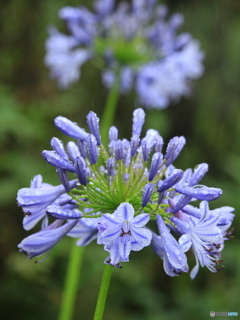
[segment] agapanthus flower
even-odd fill
[[[29,188],[20,189],[18,193],[18,204],[25,211],[24,226],[28,231],[42,219],[41,231],[29,236],[19,244],[20,251],[25,252],[30,259],[48,251],[66,235],[77,239],[76,246],[86,246],[94,240],[108,253],[104,262],[120,268],[122,263],[130,261],[130,251],[139,251],[150,245],[158,256],[163,260],[164,270],[168,275],[173,276],[188,272],[187,251],[193,251],[196,259],[196,265],[190,273],[191,278],[195,277],[200,266],[205,266],[211,271],[216,272],[220,267],[215,268],[221,261],[221,254],[225,240],[229,239],[231,224],[234,216],[232,208],[227,206],[210,211],[208,202],[217,199],[222,193],[221,189],[198,184],[208,170],[208,166],[205,162],[192,169],[181,170],[174,167],[173,163],[181,152],[186,142],[183,136],[172,138],[165,148],[163,139],[157,130],[149,129],[142,138],[142,129],[146,115],[142,109],[136,109],[133,113],[132,135],[130,139],[120,139],[117,128],[113,126],[109,128],[109,146],[103,146],[99,126],[99,119],[94,112],[90,111],[86,118],[90,133],[86,131],[70,120],[61,116],[57,117],[54,122],[57,128],[75,140],[67,143],[66,149],[57,137],[51,140],[52,150],[43,150],[43,159],[56,168],[61,184],[55,187],[41,182],[43,178],[39,175],[34,178]],[[159,236],[151,230],[151,220],[155,220],[159,231]],[[70,175],[76,179],[68,181]],[[202,201],[198,208],[198,200]]]
[[[65,189],[63,185],[55,186],[50,185],[46,183],[42,183],[42,175],[36,175],[31,182],[30,188],[23,188],[18,191],[17,198],[18,205],[23,209],[25,216],[23,220],[23,225],[24,229],[29,230],[33,228],[42,218],[46,217],[46,209],[49,205],[54,204],[60,204],[65,208],[67,204],[71,208],[75,208],[74,202],[71,197],[67,194]],[[76,186],[76,180],[74,180],[69,183],[72,188]]]
[[[86,61],[91,60],[101,70],[103,83],[108,88],[118,84],[121,93],[128,93],[132,88],[136,91],[139,102],[147,108],[165,108],[172,102],[179,100],[181,96],[188,96],[191,92],[191,84],[193,80],[199,78],[203,73],[203,67],[202,63],[204,55],[200,48],[199,41],[195,40],[189,33],[178,33],[184,19],[182,14],[177,13],[168,18],[166,5],[157,5],[156,1],[133,0],[131,4],[122,1],[117,5],[114,0],[99,0],[94,3],[94,12],[89,11],[85,6],[75,7],[64,7],[59,12],[59,18],[66,22],[68,34],[61,33],[54,27],[49,28],[49,37],[46,43],[46,49],[45,64],[50,68],[52,77],[57,79],[60,88],[66,88],[79,80],[81,67]]]
[[[146,225],[150,218],[150,215],[145,213],[140,214],[134,217],[134,209],[132,205],[128,203],[121,203],[115,211],[111,214],[103,214],[98,223],[99,225],[99,229],[98,244],[105,244],[105,250],[109,251],[110,255],[105,261],[110,264],[114,266],[119,266],[119,261],[129,261],[129,255],[131,250],[138,251],[147,246],[151,243],[152,235],[151,231],[143,227]],[[119,257],[119,258],[112,259],[113,255]]]

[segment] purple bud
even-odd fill
[[[169,176],[163,181],[159,181],[158,186],[157,192],[162,192],[166,190],[167,190],[173,186],[178,182],[180,181],[183,175],[183,171],[179,169],[174,169],[170,176]]]
[[[164,143],[163,139],[160,135],[156,137],[155,144],[155,152],[162,152],[162,148]]]
[[[76,169],[76,173],[79,181],[80,183],[81,184],[86,186],[87,182],[87,168],[85,160],[81,157],[77,157],[74,164]]]
[[[74,138],[82,140],[86,140],[88,135],[87,133],[76,124],[65,117],[59,116],[55,118],[54,122],[56,127],[65,134]]]
[[[124,157],[125,158],[126,158],[128,151],[130,147],[130,144],[128,140],[127,139],[123,139],[122,142]]]
[[[184,187],[177,187],[175,191],[185,195],[190,196],[199,200],[202,200],[211,201],[216,199],[219,198],[222,193],[222,190],[218,188],[202,187],[203,188]]]
[[[53,137],[51,140],[51,145],[54,150],[59,156],[65,160],[69,160],[69,158],[67,154],[64,149],[62,142],[57,138]]]
[[[109,158],[107,161],[107,171],[109,176],[113,176],[115,172],[115,159],[113,158]]]
[[[71,189],[69,185],[69,181],[68,178],[67,173],[64,169],[58,168],[57,167],[57,171],[56,169],[59,178],[64,187],[67,193],[68,192],[71,190]]]
[[[76,158],[76,157],[80,157],[81,156],[78,146],[73,141],[69,141],[71,142],[68,142],[67,146],[67,150],[69,154],[72,161],[74,162]]]
[[[136,135],[140,136],[145,119],[145,113],[142,108],[137,108],[139,109],[134,110],[133,115],[133,120],[132,135]]]
[[[117,140],[116,144],[115,145],[115,156],[116,160],[122,160],[124,158],[123,145],[122,141],[121,140]]]
[[[99,128],[99,118],[97,116],[94,112],[90,111],[87,116],[87,123],[90,130],[93,135],[96,139],[97,143],[97,145],[101,145],[101,138]]]
[[[146,135],[144,139],[146,139],[147,143],[148,143],[148,147],[151,149],[155,144],[156,140],[159,136],[159,132],[158,131],[153,129],[149,129],[149,131],[148,129]]]
[[[69,219],[80,219],[82,215],[78,210],[76,210],[66,209],[60,206],[56,205],[51,205],[49,206],[48,206],[46,211],[48,215],[56,219],[64,219],[62,220]]]
[[[167,160],[166,162],[166,166],[168,166],[174,162],[174,161],[179,155],[186,142],[185,138],[182,136],[178,137],[175,137],[170,140],[167,147],[165,158]]]
[[[195,168],[195,169],[191,177],[188,182],[188,186],[191,187],[197,184],[198,184],[198,183],[203,177],[208,170],[208,164],[204,163],[203,163],[199,165]]]
[[[129,166],[131,162],[131,153],[130,146],[129,148],[126,152],[125,156],[124,163],[126,167],[130,167]]]
[[[164,203],[163,202],[167,194],[167,191],[163,191],[165,192],[159,193],[158,200],[158,204]]]
[[[180,210],[176,211],[176,207],[175,204],[172,199],[168,199],[168,203],[169,203],[171,209],[170,212],[175,214],[173,215],[179,219],[183,220],[187,222],[189,221],[187,216],[184,214],[182,210]]]
[[[55,151],[50,151],[44,150],[42,153],[43,157],[47,162],[56,167],[59,168],[72,172],[75,172],[74,166],[68,161],[63,159],[57,154],[56,155]]]
[[[154,153],[152,159],[151,165],[149,170],[149,174],[148,177],[149,181],[152,181],[157,173],[162,162],[163,158],[163,157],[162,153],[158,152],[156,153]]]
[[[149,201],[151,197],[154,190],[154,185],[150,183],[149,183],[145,185],[142,197],[142,207],[145,207]]]
[[[136,134],[134,134],[131,139],[130,143],[131,153],[131,157],[134,157],[136,153],[139,143],[140,140],[138,135]]]
[[[89,135],[87,139],[88,149],[89,157],[91,165],[92,164],[96,164],[98,159],[98,154],[97,143],[96,139],[93,135]]]
[[[192,197],[193,196],[185,195],[185,196],[183,195],[179,200],[174,207],[172,206],[170,211],[171,213],[175,213],[179,211],[180,210],[191,201]]]
[[[186,185],[188,185],[188,181],[189,181],[192,175],[192,169],[189,168],[184,171],[182,179],[179,181],[178,186],[182,187]]]
[[[87,156],[86,143],[87,142],[80,140],[78,140],[77,145],[78,143],[78,147],[80,151],[81,156],[82,156],[85,160]]]
[[[109,132],[109,138],[110,142],[113,141],[117,141],[118,137],[118,130],[115,126],[111,126],[113,127],[110,127]]]
[[[142,149],[143,158],[145,162],[147,162],[149,157],[150,149],[148,146],[148,143],[146,139],[143,139],[141,143]]]

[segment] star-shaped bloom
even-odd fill
[[[201,201],[200,206],[201,218],[189,217],[189,222],[181,220],[177,218],[172,218],[173,223],[176,225],[177,231],[183,235],[179,239],[179,243],[185,253],[187,251],[191,248],[194,253],[196,261],[196,266],[192,270],[190,274],[191,279],[194,279],[199,269],[199,262],[202,267],[206,266],[210,271],[214,272],[218,271],[215,268],[217,262],[211,254],[212,248],[215,246],[221,246],[223,242],[223,236],[220,228],[218,227],[219,215],[211,215],[207,201]]]
[[[149,245],[152,237],[152,233],[148,229],[144,228],[150,217],[149,214],[143,213],[138,215],[134,217],[134,209],[132,205],[128,203],[121,203],[118,207],[113,214],[104,214],[99,220],[98,227],[99,231],[98,238],[98,244],[105,244],[105,250],[110,251],[110,260],[112,255],[119,257],[112,263],[109,264],[116,265],[121,261],[128,261],[129,255],[131,250],[135,251],[139,251],[144,247]]]

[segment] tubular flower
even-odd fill
[[[90,133],[84,130],[70,120],[63,117],[57,117],[54,122],[57,128],[75,140],[68,142],[66,149],[57,137],[51,140],[52,150],[43,150],[43,159],[56,168],[62,184],[56,187],[43,183],[40,175],[34,178],[29,188],[19,189],[18,202],[25,212],[24,227],[28,230],[34,226],[43,218],[42,230],[24,239],[18,246],[30,258],[40,255],[49,250],[66,235],[77,239],[76,246],[86,246],[95,239],[108,253],[104,263],[121,268],[121,263],[129,261],[130,251],[140,251],[145,247],[151,245],[154,251],[163,260],[164,270],[168,275],[175,276],[188,271],[186,251],[193,250],[196,260],[196,266],[189,275],[194,278],[198,271],[199,265],[208,267],[211,271],[216,272],[215,266],[219,263],[224,241],[228,239],[230,227],[234,216],[232,208],[227,206],[210,211],[208,202],[217,199],[222,193],[221,189],[199,185],[200,181],[208,169],[208,165],[204,163],[197,166],[194,170],[188,169],[184,171],[176,168],[172,164],[182,151],[186,141],[182,136],[171,139],[165,149],[163,140],[158,131],[151,129],[147,131],[145,136],[141,137],[145,114],[142,109],[136,109],[133,113],[132,137],[128,140],[119,138],[117,128],[113,126],[109,128],[109,146],[103,146],[99,128],[99,119],[93,111],[86,116]],[[159,236],[150,230],[148,224],[150,220],[156,220]],[[196,200],[203,200],[199,208],[192,205]],[[68,175],[74,175],[76,179],[68,181]],[[48,225],[49,218],[56,221]]]
[[[131,5],[126,2],[116,4],[114,0],[99,0],[94,3],[94,12],[90,12],[86,7],[64,7],[59,12],[59,18],[65,21],[68,29],[68,34],[62,34],[54,27],[49,28],[49,37],[46,42],[46,49],[45,64],[50,68],[52,77],[57,79],[60,88],[66,88],[79,80],[81,67],[87,60],[93,60],[102,72],[102,79],[105,87],[111,87],[117,82],[122,93],[127,93],[133,88],[136,92],[140,103],[147,108],[166,108],[170,103],[178,100],[183,96],[188,96],[191,92],[191,81],[198,78],[204,73],[202,63],[204,55],[200,48],[199,42],[188,33],[178,34],[178,30],[184,20],[182,14],[175,14],[167,19],[167,8],[163,5],[157,5],[155,1],[149,1],[133,0]]]

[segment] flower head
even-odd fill
[[[42,230],[24,239],[19,245],[20,250],[27,253],[29,258],[42,254],[50,249],[66,235],[78,239],[76,245],[85,246],[94,240],[109,253],[104,262],[116,267],[121,267],[121,262],[129,261],[130,251],[138,251],[151,244],[152,248],[163,261],[164,269],[168,275],[175,276],[188,271],[186,251],[193,250],[196,260],[196,265],[189,275],[194,278],[201,264],[214,272],[218,269],[214,267],[219,263],[224,241],[229,238],[230,228],[234,215],[230,206],[209,210],[208,202],[217,199],[222,193],[221,189],[198,184],[209,168],[205,162],[192,169],[181,170],[175,168],[172,164],[180,154],[186,142],[184,137],[173,137],[165,148],[163,139],[157,130],[149,129],[142,138],[142,129],[146,113],[141,109],[136,109],[133,114],[132,135],[130,139],[119,139],[117,128],[112,126],[109,130],[109,146],[103,146],[99,126],[99,119],[95,113],[90,112],[86,119],[89,129],[89,133],[71,121],[63,117],[56,117],[55,122],[56,128],[76,140],[68,142],[66,148],[56,137],[51,140],[52,150],[44,150],[43,157],[48,163],[57,168],[58,175],[62,184],[56,187],[43,183],[40,175],[34,178],[29,188],[19,189],[18,202],[25,212],[24,226],[28,231],[43,217]],[[156,220],[160,235],[156,235],[148,226],[150,220]],[[199,207],[191,205],[197,200],[203,200]],[[74,175],[77,179],[68,181],[68,174]],[[54,223],[48,223],[54,219]]]
[[[45,64],[51,69],[51,76],[57,80],[61,88],[66,88],[71,84],[79,80],[81,66],[90,59],[95,61],[102,71],[102,79],[105,87],[112,87],[115,82],[119,83],[121,92],[125,93],[134,88],[142,105],[148,108],[165,108],[173,101],[177,101],[183,96],[188,96],[191,92],[191,81],[200,77],[203,72],[202,61],[204,57],[199,44],[189,33],[178,34],[178,30],[183,22],[183,17],[180,13],[167,18],[167,8],[162,5],[157,5],[155,1],[133,1],[132,5],[122,2],[116,5],[114,0],[99,0],[94,3],[94,14],[84,7],[64,7],[59,12],[59,17],[66,22],[69,34],[67,35],[61,33],[52,27],[49,31],[50,35],[46,43],[46,49]]]

